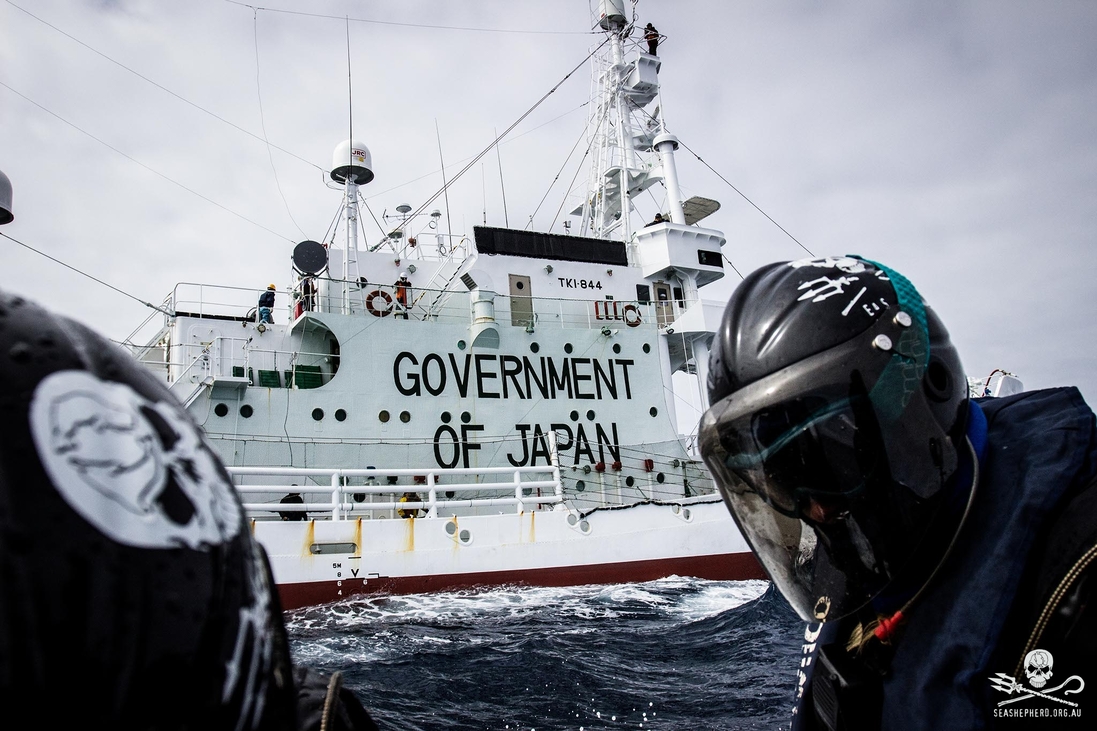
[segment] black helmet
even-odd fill
[[[0,412],[4,421],[0,446],[0,701],[34,709],[49,726],[230,729],[291,728],[295,725],[295,694],[281,613],[264,553],[252,538],[239,501],[222,466],[180,404],[153,375],[128,354],[81,325],[53,314],[20,298],[0,293]]]
[[[943,486],[956,471],[966,420],[967,383],[957,354],[942,323],[903,276],[881,265],[854,256],[769,264],[748,276],[731,296],[711,353],[708,385],[711,407],[701,419],[701,452],[739,526],[772,579],[804,620],[835,619],[849,614],[878,594],[906,565],[932,523],[945,493]]]

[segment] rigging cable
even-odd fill
[[[772,223],[793,241],[812,257],[816,256],[813,252],[777,222],[726,178],[714,168],[682,140],[678,139],[679,145],[689,151],[700,162],[741,197]],[[654,122],[658,122],[658,120],[644,109],[636,108]]]
[[[328,171],[308,160],[286,149],[268,142],[262,137],[242,127],[195,103],[109,56],[63,30],[28,11],[10,0],[5,0],[8,4],[80,45],[177,99],[231,127],[284,153],[326,174]]]
[[[258,42],[257,12],[253,16],[253,33],[256,69],[256,82],[257,96],[263,139],[265,143],[276,186],[290,219],[303,237],[307,239],[308,235],[302,229],[294,217],[281,186],[278,176],[265,126],[265,118],[261,94],[260,73],[260,62]]]
[[[696,157],[699,161],[765,217],[812,257],[816,256],[813,252],[778,223],[748,197],[703,159],[687,145],[683,141],[679,140],[679,144]]]
[[[291,243],[296,243],[293,239],[269,228],[209,198],[160,172],[95,136],[18,91],[1,80],[0,85],[64,123],[68,125],[106,147],[165,180],[235,216]]]
[[[605,45],[609,41],[608,37],[592,51],[514,122],[500,135],[479,153],[448,182],[446,186],[434,194],[409,215],[409,221],[421,213],[440,196],[447,191],[448,187],[452,184],[471,168],[509,133],[534,111],[568,79]],[[399,225],[395,230],[402,230],[407,224],[407,220]]]
[[[546,192],[530,217],[529,225],[532,225],[533,218],[536,216],[568,163],[571,159],[579,144],[586,135],[587,131],[584,127],[565,160],[546,190]],[[588,152],[590,145],[588,142]],[[567,197],[565,193],[565,201]]]
[[[236,0],[224,0],[232,4],[256,10],[317,18],[336,19],[342,20],[346,17],[349,21],[364,23],[402,27],[477,32],[552,35],[596,35],[600,32],[592,31],[560,31],[509,29],[501,29],[421,24],[391,21],[385,21],[361,18],[350,18],[346,16],[338,16],[275,8],[270,8],[255,6]]]
[[[568,194],[574,189],[576,180],[579,174],[583,169],[583,163],[588,157],[597,135],[592,134],[589,141],[583,157],[580,161],[572,180],[570,181],[568,190],[565,194],[550,226],[548,230],[551,231],[559,218],[566,203]],[[607,107],[601,120],[599,120],[598,124],[599,128],[610,110]],[[588,124],[583,131],[584,136],[590,131],[589,118]],[[584,194],[584,198],[588,198],[589,192]],[[582,225],[586,226],[586,220],[585,218]],[[584,210],[586,207],[586,200],[584,200]]]
[[[174,317],[175,313],[143,300],[112,285],[90,274],[64,262],[5,233],[0,232],[0,235],[21,246],[92,280],[112,290],[138,302],[148,307],[158,311],[170,317]]]

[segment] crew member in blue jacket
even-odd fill
[[[768,264],[746,278],[731,296],[712,349],[708,387],[712,405],[701,420],[701,451],[735,520],[774,583],[807,624],[797,682],[793,729],[893,729],[1078,728],[1097,712],[1097,611],[1092,606],[1097,558],[1097,446],[1094,415],[1075,387],[1026,392],[1000,399],[969,400],[965,373],[944,325],[907,279],[887,267],[856,256]]]
[[[273,320],[272,313],[275,302],[276,288],[275,284],[269,284],[267,290],[260,294],[258,302],[259,323],[273,324]]]

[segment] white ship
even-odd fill
[[[325,602],[364,592],[404,593],[521,583],[547,586],[643,581],[677,574],[723,580],[765,577],[676,422],[674,373],[687,373],[705,382],[708,352],[724,303],[703,301],[700,289],[723,276],[722,233],[697,224],[719,205],[700,197],[682,201],[674,160],[678,142],[658,111],[660,58],[650,53],[620,0],[602,0],[595,22],[603,33],[593,54],[589,190],[563,235],[487,227],[454,233],[434,200],[400,208],[400,222],[381,240],[367,240],[360,230],[359,189],[373,180],[372,153],[357,139],[338,144],[329,178],[342,190],[338,221],[323,241],[304,241],[293,247],[291,279],[276,288],[273,322],[260,322],[256,289],[181,283],[167,296],[163,328],[135,355],[160,374],[202,427],[240,488],[255,536],[266,547],[285,609]],[[655,186],[666,195],[666,222],[637,221],[631,199]]]

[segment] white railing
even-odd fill
[[[374,511],[426,510],[428,519],[438,517],[440,509],[462,509],[512,507],[517,515],[529,509],[542,509],[546,506],[563,505],[564,499],[559,467],[551,467],[423,469],[343,469],[233,466],[227,468],[241,497],[245,511],[252,518],[270,517],[282,513],[303,512],[320,513],[332,520],[352,519]],[[303,503],[247,502],[248,495],[271,493],[317,495],[327,498]],[[416,485],[368,484],[344,484],[351,478],[376,479],[390,477],[425,477],[425,483]],[[394,495],[401,492],[428,493],[425,500],[401,502],[397,499],[362,503],[353,496]],[[243,477],[281,477],[287,480],[261,484],[238,484]],[[496,481],[439,482],[439,478],[499,476]],[[327,481],[327,485],[317,484],[309,485],[287,484],[293,477],[302,482],[307,479]],[[457,493],[496,493],[492,496],[457,499]],[[552,495],[537,494],[542,488],[551,488]],[[551,479],[531,479],[538,475],[550,475]],[[455,493],[455,498],[444,497],[449,492]]]

